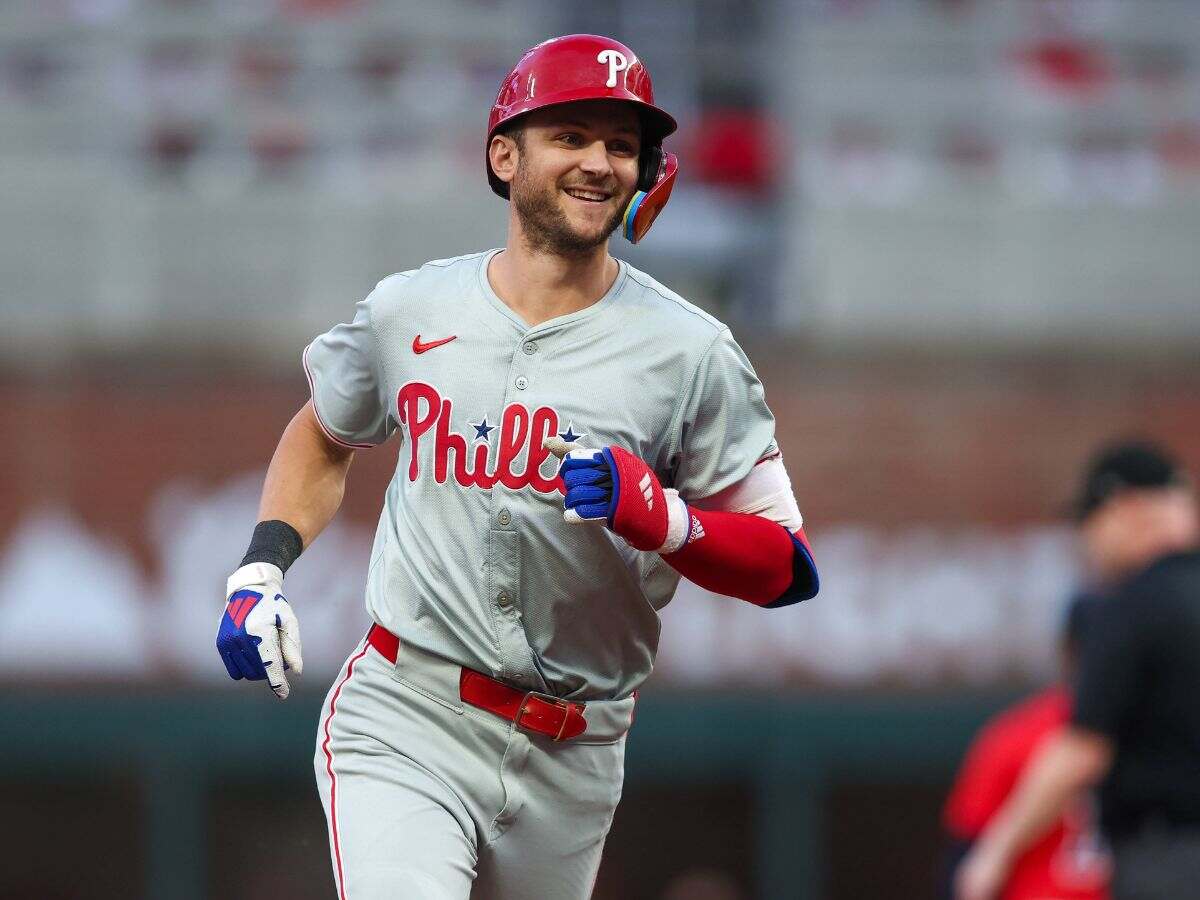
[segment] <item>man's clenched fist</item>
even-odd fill
[[[300,675],[303,668],[298,621],[282,592],[283,575],[279,567],[266,563],[254,563],[241,567],[227,581],[227,605],[220,621],[216,646],[232,679],[267,680],[276,696],[285,700],[291,691],[284,671],[289,669]]]
[[[574,447],[556,438],[546,439],[543,446],[562,460],[559,473],[566,489],[564,499],[564,520],[573,523],[600,521],[636,549],[666,554],[678,551],[688,541],[690,516],[687,505],[673,488],[664,489],[647,463],[623,448],[612,446],[596,449]]]

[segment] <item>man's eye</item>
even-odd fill
[[[581,141],[579,135],[572,133],[565,133],[559,136],[558,140],[574,145],[578,145]]]
[[[624,142],[618,142],[611,145],[612,152],[625,155],[633,155],[635,152],[632,146]]]

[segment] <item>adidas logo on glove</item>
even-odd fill
[[[653,493],[651,475],[647,472],[639,483],[639,487],[647,504],[648,511],[653,509]]]

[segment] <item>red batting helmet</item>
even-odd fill
[[[630,48],[610,38],[595,35],[577,34],[550,39],[528,50],[502,82],[489,116],[485,161],[488,180],[494,192],[507,200],[510,186],[495,175],[486,154],[494,135],[506,124],[536,109],[582,100],[608,99],[634,103],[643,125],[643,148],[639,164],[638,190],[625,213],[625,236],[634,242],[642,237],[669,196],[678,165],[674,155],[661,150],[662,140],[678,128],[674,118],[654,104],[650,73]]]

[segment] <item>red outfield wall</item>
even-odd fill
[[[1007,361],[969,362],[801,361],[784,349],[750,348],[778,421],[779,436],[805,517],[815,532],[828,525],[851,523],[889,527],[911,523],[1013,526],[1052,519],[1070,494],[1080,465],[1095,444],[1114,435],[1137,433],[1161,438],[1182,455],[1193,473],[1200,468],[1200,366]],[[180,478],[214,485],[235,474],[264,468],[283,427],[308,394],[299,368],[276,379],[230,370],[228,363],[192,367],[124,364],[83,368],[38,383],[11,376],[0,382],[0,416],[7,439],[0,446],[0,546],[26,511],[46,502],[69,506],[92,528],[129,546],[152,575],[155,562],[145,536],[147,507],[164,484]],[[382,489],[395,465],[396,443],[357,455],[343,514],[369,525],[378,514]]]

